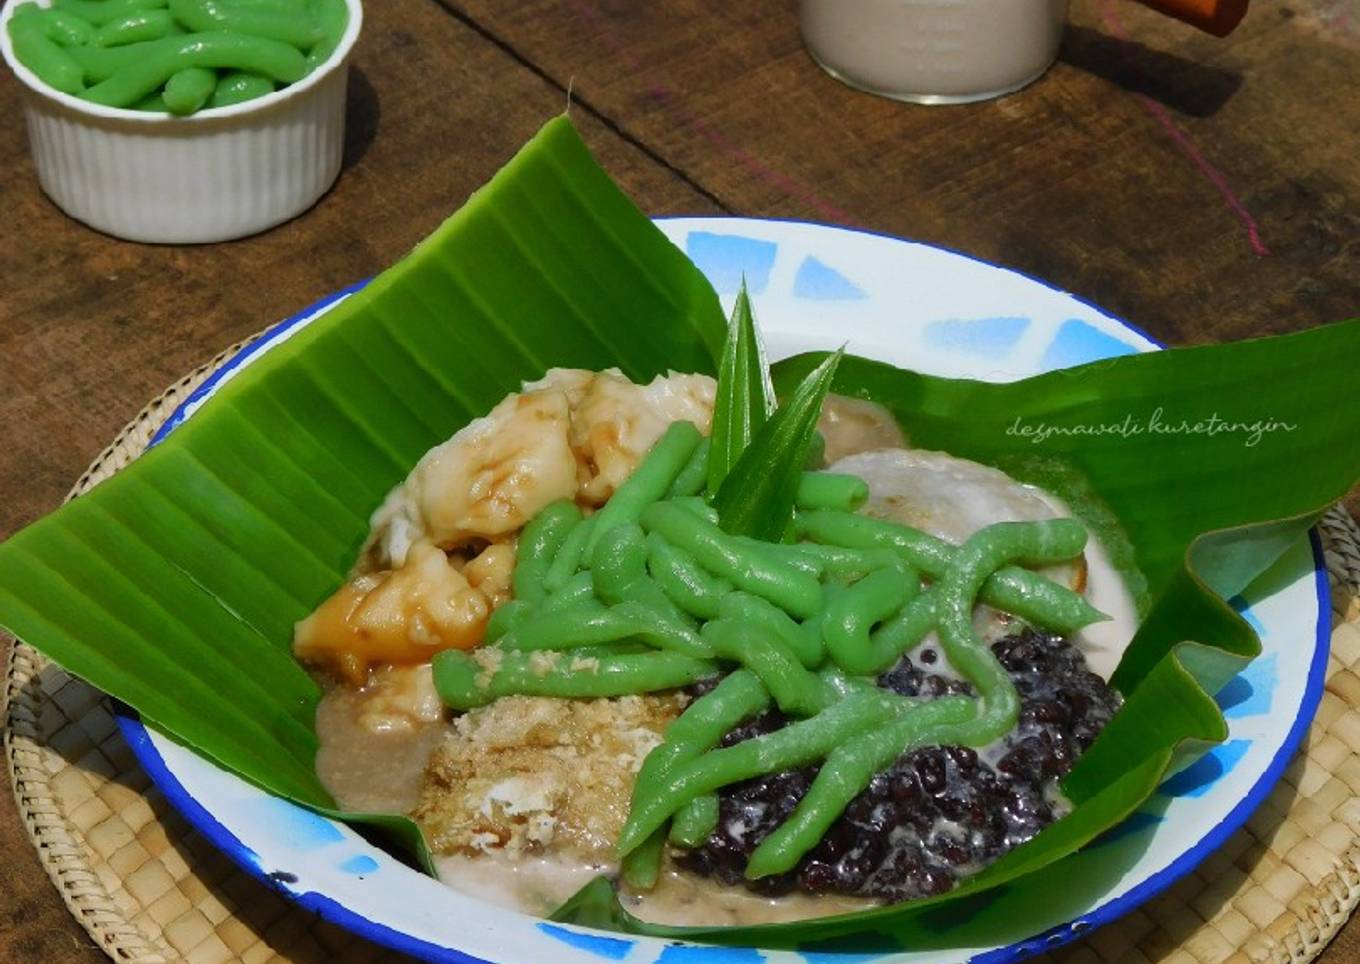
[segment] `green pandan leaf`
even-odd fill
[[[721,359],[713,415],[708,466],[707,491],[710,498],[716,496],[723,481],[738,461],[755,434],[765,423],[774,409],[774,396],[768,365],[755,323],[744,277],[735,302]]]
[[[330,814],[333,801],[315,777],[313,717],[320,690],[291,656],[292,626],[340,585],[366,535],[370,513],[426,450],[553,365],[620,369],[639,382],[670,370],[714,372],[725,328],[718,299],[704,277],[621,193],[598,167],[565,116],[549,123],[496,177],[411,254],[324,316],[237,373],[199,412],[124,471],[0,545],[0,624],[70,670],[134,707],[153,725],[267,790]],[[420,834],[405,816],[345,817],[386,827],[421,856]]]
[[[756,433],[724,481],[714,501],[722,528],[729,533],[771,541],[781,541],[792,520],[797,485],[806,464],[824,401],[841,358],[841,352],[827,358],[804,378],[789,394],[786,402]]]

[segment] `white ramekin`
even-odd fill
[[[18,4],[11,0],[0,13],[0,53],[24,86],[24,109],[32,155],[42,189],[67,214],[103,232],[128,240],[159,243],[199,243],[229,240],[259,232],[291,218],[313,205],[337,178],[342,158],[349,56],[362,25],[361,0],[346,0],[350,22],[333,56],[302,80],[262,98],[185,117],[99,106],[49,88],[16,59],[6,27]]]

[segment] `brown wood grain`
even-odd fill
[[[701,0],[640,4],[628,0],[444,0],[562,83],[571,79],[578,98],[615,118],[736,213],[837,221],[947,245],[1033,273],[1094,301],[1173,343],[1219,340],[1298,328],[1354,315],[1360,302],[1360,168],[1354,161],[1355,139],[1339,132],[1360,129],[1360,99],[1322,96],[1354,87],[1356,51],[1333,41],[1289,5],[1257,4],[1241,30],[1226,42],[1208,38],[1138,7],[1109,0],[1077,2],[1072,29],[1055,70],[1020,96],[959,108],[924,110],[864,96],[829,79],[803,52],[790,2],[743,3]],[[1218,188],[1163,125],[1163,118],[1194,144],[1256,221],[1270,256],[1260,257]],[[1134,41],[1113,40],[1101,10],[1116,9]]]
[[[1218,341],[1310,326],[1360,313],[1360,100],[1353,96],[1360,46],[1358,18],[1333,0],[1257,3],[1238,34],[1214,41],[1125,2],[1078,0],[1060,62],[1040,83],[1014,98],[962,108],[914,109],[852,92],[822,74],[800,48],[791,2],[587,0],[383,0],[370,4],[352,75],[346,167],[336,187],[307,215],[254,239],[203,247],[145,247],[108,239],[66,218],[38,190],[22,133],[18,84],[5,72],[0,83],[0,410],[0,538],[55,506],[85,466],[147,399],[223,347],[396,259],[489,177],[543,120],[564,108],[571,87],[574,117],[608,169],[650,213],[733,213],[833,221],[945,244],[1033,273],[1102,305],[1170,343]],[[0,814],[0,960],[68,962],[104,959],[64,908],[33,854],[7,794]],[[1326,964],[1360,961],[1360,924],[1353,922],[1321,959]]]

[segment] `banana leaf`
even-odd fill
[[[149,722],[270,792],[330,814],[334,803],[314,776],[316,685],[289,655],[292,625],[339,586],[367,533],[368,515],[425,451],[549,366],[618,367],[637,380],[668,370],[715,372],[726,326],[717,298],[701,275],[608,180],[564,117],[550,122],[493,180],[402,262],[229,380],[199,412],[126,470],[0,545],[0,624],[77,674],[135,707]],[[1058,492],[1100,535],[1134,591],[1145,619],[1115,679],[1129,703],[1065,782],[1075,811],[953,894],[828,921],[743,929],[672,929],[643,925],[622,912],[607,881],[596,882],[557,914],[561,920],[725,942],[794,945],[856,931],[883,931],[898,941],[928,945],[934,914],[970,913],[1013,883],[1060,880],[1061,859],[1121,820],[1150,794],[1180,749],[1223,739],[1225,724],[1209,694],[1259,648],[1255,636],[1219,597],[1262,570],[1360,475],[1360,410],[1348,402],[1360,325],[1351,323],[1264,341],[1132,356],[1004,386],[931,378],[847,356],[837,372],[835,390],[888,404],[914,443],[991,463]],[[1197,419],[1282,423],[1245,445],[1242,432],[1169,432],[1146,429],[1157,410],[1161,426]],[[424,851],[418,830],[401,816],[366,815],[418,852]],[[776,366],[776,385],[785,392],[821,360],[804,356]],[[1145,426],[1142,435],[1114,429],[1122,419]]]
[[[629,202],[592,158],[567,118],[553,120],[492,180],[405,259],[235,376],[194,416],[118,475],[0,544],[0,625],[68,669],[135,708],[149,723],[272,793],[334,816],[383,827],[430,869],[424,842],[412,821],[397,815],[340,815],[315,774],[314,714],[321,690],[291,656],[292,626],[340,585],[366,536],[371,511],[426,451],[550,366],[617,367],[640,382],[669,370],[714,372],[726,325],[717,297],[700,272]]]

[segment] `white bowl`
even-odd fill
[[[11,0],[0,13],[0,53],[23,85],[25,115],[31,151],[42,190],[67,214],[103,232],[132,241],[163,243],[199,243],[229,240],[259,232],[291,218],[313,205],[337,178],[343,153],[348,59],[362,25],[361,0],[346,0],[350,19],[337,49],[327,61],[300,81],[261,98],[184,117],[96,105],[48,87],[15,57],[7,26],[19,4]]]

